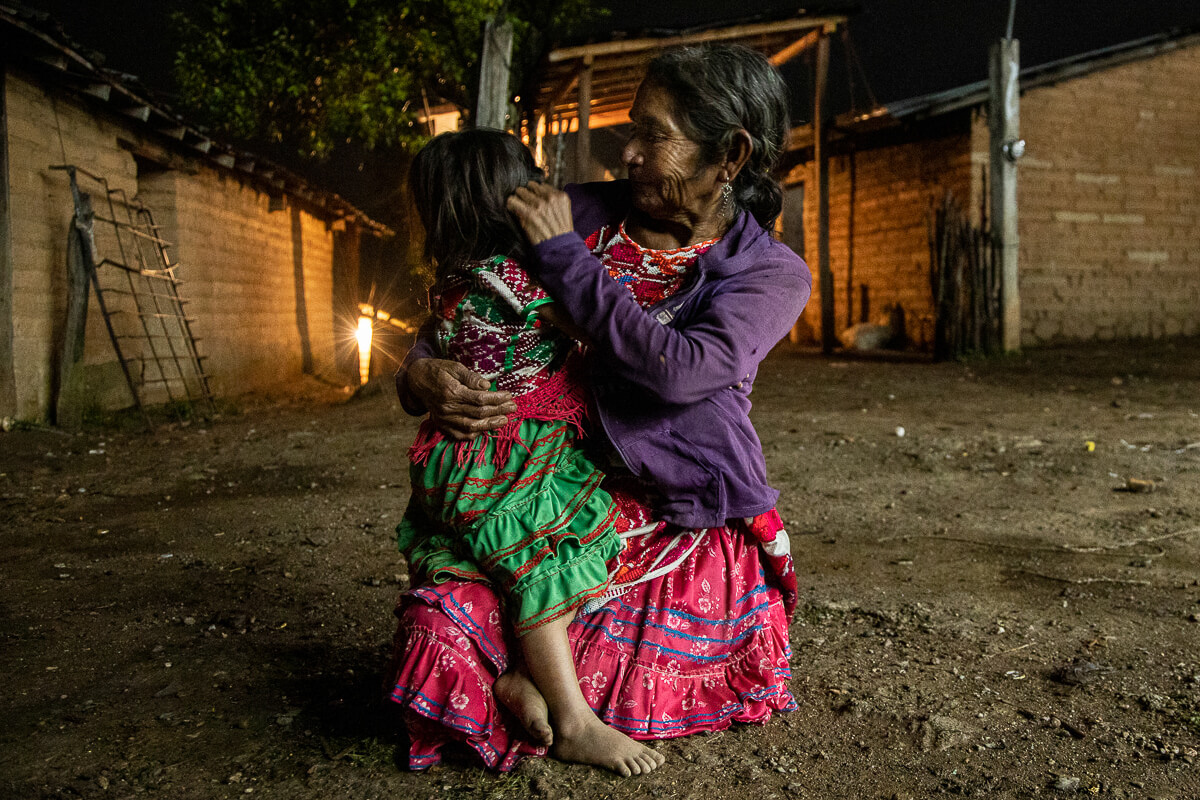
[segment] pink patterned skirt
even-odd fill
[[[590,603],[568,628],[583,696],[604,722],[637,740],[661,739],[723,729],[735,722],[766,722],[773,713],[797,707],[786,683],[790,680],[788,623],[795,601],[795,577],[782,524],[774,511],[732,526],[669,534],[661,525],[652,533],[629,536],[613,570],[614,587],[606,600]],[[402,708],[410,740],[409,767],[418,771],[440,763],[442,746],[459,741],[473,748],[488,767],[507,772],[523,757],[546,755],[546,749],[529,742],[521,725],[493,696],[492,683],[507,669],[514,642],[500,598],[488,583],[454,580],[401,593],[396,606],[398,623],[387,684],[389,697]]]

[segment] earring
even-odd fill
[[[729,216],[733,209],[733,196],[732,187],[730,183],[725,183],[721,191],[722,197],[721,209],[724,216]]]

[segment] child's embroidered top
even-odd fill
[[[541,286],[514,261],[504,256],[495,256],[455,271],[431,289],[431,308],[437,320],[436,338],[443,357],[457,361],[491,381],[493,389],[519,396],[541,387],[561,366],[574,345],[566,335],[538,318],[537,309],[553,301]]]
[[[490,380],[492,389],[511,392],[518,412],[508,415],[508,423],[473,440],[455,442],[454,451],[458,461],[479,457],[488,441],[495,441],[494,456],[502,462],[507,459],[513,445],[519,441],[518,430],[523,420],[566,421],[581,435],[587,414],[587,399],[575,369],[570,368],[577,350],[572,339],[538,317],[537,310],[552,301],[540,284],[513,260],[499,255],[455,270],[430,290],[431,307],[436,323],[434,334],[441,357],[455,360]],[[424,464],[445,436],[426,418],[408,454],[413,463]]]

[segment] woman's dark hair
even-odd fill
[[[519,187],[544,176],[528,150],[514,135],[499,130],[470,129],[438,135],[415,156],[409,171],[409,184],[418,213],[425,229],[425,257],[434,264],[439,278],[463,264],[497,255],[507,255],[519,261],[526,257],[527,241],[519,225],[505,205],[508,196]]]
[[[782,208],[782,189],[771,173],[783,152],[789,127],[787,89],[780,75],[761,54],[741,45],[713,44],[667,50],[649,64],[645,81],[666,90],[672,99],[677,119],[686,134],[701,147],[701,155],[707,163],[715,163],[723,158],[740,129],[749,134],[753,147],[752,154],[733,182],[733,198],[739,207],[749,211],[763,227],[771,229]]]

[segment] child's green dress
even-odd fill
[[[415,584],[426,581],[441,582],[452,577],[493,581],[505,599],[518,636],[574,610],[590,598],[603,594],[609,578],[606,564],[622,547],[615,528],[617,512],[609,494],[599,487],[603,475],[578,444],[587,403],[572,366],[578,357],[573,341],[538,318],[537,309],[552,300],[513,260],[501,256],[468,265],[439,283],[430,295],[441,356],[461,363],[492,381],[492,388],[512,392],[519,410],[505,426],[468,442],[446,441],[426,418],[411,449],[412,498],[398,530],[398,544],[410,563]]]

